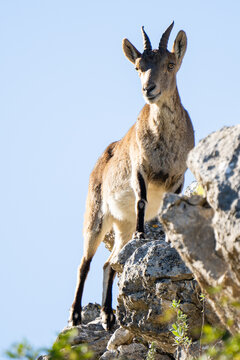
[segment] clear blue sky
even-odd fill
[[[194,125],[197,142],[211,132],[219,129],[223,126],[237,124],[240,118],[239,95],[240,72],[239,67],[240,1],[176,1],[160,1],[124,0],[120,1],[0,0],[0,165],[1,169],[0,186],[1,287],[0,306],[0,352],[11,343],[26,337],[36,346],[47,346],[67,323],[69,308],[72,302],[75,288],[77,267],[82,256],[82,226],[89,175],[97,158],[109,143],[122,137],[134,122],[144,102],[141,94],[139,80],[133,66],[123,55],[121,41],[126,36],[138,49],[142,50],[141,28],[143,24],[156,48],[162,33],[174,19],[175,23],[169,43],[170,50],[179,29],[184,29],[188,37],[188,48],[178,76],[178,85],[183,104],[189,112]],[[108,255],[104,249],[100,248],[95,258],[87,281],[83,299],[85,303],[101,301],[102,267]],[[193,178],[188,174],[186,184]]]

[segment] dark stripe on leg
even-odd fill
[[[70,319],[72,322],[74,326],[80,324],[81,324],[81,312],[82,308],[81,304],[84,285],[87,275],[89,271],[90,265],[92,258],[91,259],[84,261],[79,270],[79,281],[78,286],[75,297],[72,307],[72,319]]]
[[[113,270],[111,266],[109,264],[106,266],[109,266],[109,272],[107,285],[105,293],[103,293],[102,301],[102,305],[104,312],[105,310],[106,309],[112,309],[112,287],[115,274],[115,270]],[[104,271],[106,270],[105,268]]]
[[[137,206],[137,218],[136,231],[142,233],[144,233],[144,220],[145,206],[145,202],[143,200],[139,200]]]
[[[143,178],[143,177],[139,171],[137,174],[137,177],[140,188],[140,198],[143,200],[147,201],[146,192],[146,187],[145,182]]]
[[[143,177],[139,171],[137,174],[137,176],[140,189],[140,199],[137,204],[137,217],[136,232],[143,233],[144,233],[144,223],[145,205],[147,200],[146,191],[146,186]]]
[[[106,276],[107,278],[107,285],[104,284],[103,290],[102,303],[102,316],[103,326],[106,330],[110,330],[114,324],[115,322],[115,315],[113,314],[112,305],[112,288],[113,282],[115,275],[115,269],[114,271],[108,263],[104,268],[104,281],[106,281]]]

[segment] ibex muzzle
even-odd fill
[[[146,103],[139,115],[137,121],[122,139],[109,145],[97,162],[90,177],[83,232],[84,238],[84,251],[78,274],[78,281],[74,300],[71,311],[70,322],[74,325],[81,324],[81,302],[84,284],[93,257],[99,245],[108,231],[114,230],[115,240],[111,255],[104,266],[104,272],[102,306],[102,315],[103,325],[107,330],[113,326],[115,319],[112,308],[112,288],[115,272],[111,267],[111,260],[131,238],[134,231],[136,237],[144,237],[144,221],[157,217],[164,192],[169,191],[179,193],[182,189],[186,167],[186,160],[188,153],[194,145],[194,136],[191,121],[187,112],[181,103],[176,84],[176,74],[181,65],[182,60],[185,53],[187,42],[186,34],[180,30],[175,40],[172,53],[167,50],[168,41],[173,25],[172,23],[162,36],[157,50],[152,50],[151,42],[142,27],[144,50],[142,54],[126,39],[123,40],[123,51],[127,58],[135,65],[141,80],[142,90]]]

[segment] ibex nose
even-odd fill
[[[156,85],[154,84],[149,84],[145,87],[143,87],[144,92],[146,92],[146,94],[148,97],[151,93],[156,87]]]

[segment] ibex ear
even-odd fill
[[[125,38],[122,43],[123,51],[125,55],[129,60],[130,61],[134,64],[137,58],[141,57],[141,53],[135,48],[129,40]]]
[[[174,42],[173,48],[172,50],[175,54],[178,65],[180,66],[183,58],[186,51],[187,45],[187,39],[186,34],[185,32],[181,30],[178,34]]]

